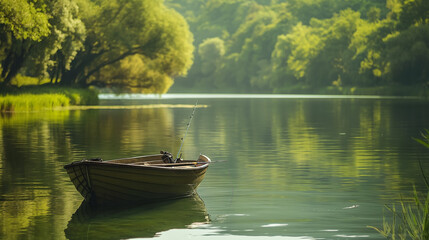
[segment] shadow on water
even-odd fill
[[[171,229],[190,228],[197,225],[209,223],[209,218],[203,200],[197,195],[191,197],[139,206],[123,206],[112,208],[99,207],[93,206],[84,201],[72,216],[65,230],[64,231],[67,239],[121,239],[149,237],[154,237],[157,233]]]

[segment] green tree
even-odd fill
[[[85,27],[78,17],[78,9],[76,4],[71,0],[60,0],[56,1],[48,0],[37,2],[39,6],[27,1],[17,1],[12,4],[7,5],[2,11],[5,24],[1,27],[10,29],[2,32],[2,49],[6,52],[3,56],[2,66],[3,70],[2,74],[3,84],[7,85],[16,74],[24,68],[27,75],[38,77],[43,77],[47,76],[49,71],[53,77],[58,78],[59,69],[69,68],[68,67],[76,54],[83,46],[83,42],[85,38]],[[32,11],[34,12],[34,16],[30,18]],[[37,24],[37,26],[32,26],[32,24]]]
[[[83,43],[86,37],[86,30],[85,26],[78,16],[79,12],[77,4],[72,0],[58,0],[46,2],[51,16],[49,20],[51,26],[51,33],[41,41],[37,45],[30,55],[26,65],[27,71],[27,75],[37,76],[41,76],[45,77],[49,74],[52,82],[58,82],[61,76],[66,70],[70,69],[70,64],[78,52],[83,49]]]
[[[273,58],[273,66],[274,70],[278,75],[281,72],[292,75],[297,80],[303,79],[308,71],[310,60],[316,57],[324,46],[323,38],[312,28],[301,23],[298,23],[288,35],[281,35],[277,38],[277,42],[274,50],[272,54]]]
[[[271,69],[271,54],[275,47],[277,36],[290,29],[295,22],[288,8],[288,4],[281,4],[272,9],[264,6],[260,6],[258,11],[249,14],[246,21],[242,24],[237,32],[233,36],[234,46],[240,46],[237,62],[238,65],[236,79],[237,83],[240,87],[240,89],[244,89],[248,91],[258,91],[269,92],[271,88],[269,81]]]
[[[360,73],[365,73],[365,79],[378,83],[383,80],[382,85],[390,84],[415,85],[427,84],[427,79],[429,72],[426,70],[428,66],[427,49],[428,36],[427,33],[429,4],[425,1],[413,0],[409,1],[389,0],[386,6],[391,10],[387,18],[373,23],[366,29],[371,29],[364,37],[365,41],[362,41],[361,48],[366,55],[361,64]]]
[[[289,34],[279,37],[273,55],[273,69],[278,74],[281,72],[295,78],[290,80],[292,82],[300,81],[307,85],[318,86],[329,86],[334,82],[338,85],[351,80],[353,75],[357,72],[359,62],[353,59],[354,52],[349,48],[354,35],[359,26],[365,22],[360,17],[360,13],[349,9],[346,9],[328,19],[321,20],[317,19],[312,19],[309,26],[300,23],[295,26]],[[281,69],[286,68],[286,71]]]
[[[248,5],[252,3],[248,3],[244,0],[207,0],[201,15],[195,23],[199,25],[196,29],[196,33],[203,38],[197,38],[197,43],[201,43],[198,40],[203,40],[209,38],[220,36],[224,34],[224,32],[231,34],[235,32],[240,25],[243,19],[250,10]]]
[[[46,9],[43,1],[33,3],[23,0],[0,0],[0,55],[2,73],[1,71],[1,78],[3,86],[9,84],[12,79],[18,72],[22,68],[24,63],[30,54],[35,45],[50,34],[50,25],[48,21],[50,17],[46,12]]]
[[[116,63],[102,68],[100,72],[94,76],[98,79],[102,79],[104,85],[108,86],[115,91],[122,92],[147,93],[166,93],[173,83],[172,78],[163,72],[159,67],[162,63],[159,61],[154,61],[142,55],[136,54],[131,56],[127,57]]]
[[[157,61],[160,65],[159,70],[171,77],[185,74],[192,63],[192,35],[189,31],[188,25],[178,13],[165,7],[160,1],[140,0],[93,1],[81,0],[77,2],[82,10],[81,18],[87,28],[86,39],[84,43],[84,50],[78,52],[70,65],[70,69],[65,71],[61,79],[61,84],[85,86],[89,84],[100,84],[105,85],[109,82],[94,77],[101,70],[113,65],[130,56],[137,54],[141,55],[150,61]]]
[[[385,58],[389,60],[390,65],[390,77],[393,82],[406,85],[425,84],[429,83],[428,76],[429,78],[429,24],[423,24],[425,25],[412,26],[395,37],[391,38],[386,42],[387,48],[385,52]]]
[[[205,40],[199,45],[198,49],[198,53],[201,59],[202,63],[201,72],[203,75],[207,75],[214,74],[220,67],[221,62],[223,57],[225,53],[225,49],[224,42],[222,39],[218,38],[210,38]]]
[[[199,0],[196,5],[190,6],[189,0],[168,0],[168,3],[178,9],[187,16],[196,39],[196,46],[202,44],[205,39],[216,38],[223,40],[225,51],[222,60],[214,65],[196,53],[195,62],[186,80],[181,78],[182,86],[191,87],[196,86],[198,90],[205,89],[227,91],[244,91],[273,92],[286,91],[290,88],[312,90],[334,86],[341,90],[341,86],[358,87],[371,87],[398,84],[423,84],[427,78],[427,50],[426,27],[429,23],[429,2],[425,0],[348,0],[341,1],[331,0],[231,0]]]
[[[413,25],[416,25],[429,24],[429,1],[423,0],[402,0],[401,9],[399,16],[399,29],[405,29]]]

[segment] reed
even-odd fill
[[[96,90],[92,89],[88,89],[65,87],[61,87],[50,85],[32,85],[28,86],[22,86],[18,88],[14,88],[2,89],[0,96],[0,108],[1,112],[24,111],[32,111],[46,109],[51,109],[59,107],[65,107],[71,105],[94,105],[98,104],[98,94]]]
[[[381,228],[370,226],[369,227],[374,229],[388,239],[397,240],[397,239],[402,240],[429,240],[429,184],[420,161],[419,164],[425,184],[428,190],[425,197],[419,194],[414,187],[414,193],[412,199],[414,201],[406,201],[401,197],[399,209],[394,204],[391,206],[384,206],[392,216],[391,222],[386,221],[386,216],[383,216],[383,224]],[[423,139],[415,139],[429,149],[429,130],[426,130],[422,135]]]
[[[68,106],[70,103],[70,99],[62,94],[22,94],[20,95],[12,95],[0,96],[0,106],[1,112],[34,111],[45,109],[51,109],[57,107]]]
[[[427,194],[426,198],[423,202],[415,189],[414,192],[413,203],[409,203],[402,199],[401,199],[400,203],[400,207],[398,208],[393,204],[391,207],[386,205],[386,209],[391,213],[392,217],[391,223],[387,221],[385,215],[383,218],[383,224],[382,228],[370,226],[369,227],[374,229],[388,239],[397,240],[395,239],[406,240],[410,239],[413,240],[425,240],[429,239],[429,194]]]
[[[85,88],[61,87],[53,85],[47,84],[49,85],[37,85],[23,86],[19,88],[12,89],[8,89],[5,93],[8,95],[14,95],[31,94],[35,95],[48,94],[60,94],[65,96],[69,98],[71,105],[81,105],[98,104],[98,94],[97,90],[93,89]]]

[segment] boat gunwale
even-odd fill
[[[138,165],[123,163],[112,162],[110,161],[119,160],[123,160],[121,159],[115,159],[103,161],[96,161],[86,160],[76,161],[66,165],[64,167],[66,170],[72,167],[74,167],[80,165],[90,165],[88,166],[97,165],[113,166],[118,167],[131,168],[138,169],[136,168],[151,169],[157,169],[169,171],[191,171],[200,170],[206,168],[210,165],[211,161],[207,156],[203,155],[200,155],[208,159],[208,161],[202,161],[198,162],[198,160],[195,160],[196,163],[202,165],[193,167],[181,168],[178,166],[180,168],[175,168],[174,165],[170,166],[166,166],[146,165]],[[140,156],[136,157],[128,158],[122,158],[125,159],[140,158],[145,156]]]

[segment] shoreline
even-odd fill
[[[420,87],[402,87],[396,86],[369,88],[334,88],[330,87],[314,91],[300,91],[302,90],[286,92],[280,90],[275,93],[264,93],[260,94],[252,93],[233,93],[211,92],[203,93],[190,91],[183,93],[175,91],[164,94],[142,94],[124,93],[120,94],[110,93],[99,93],[94,89],[88,89],[52,86],[35,86],[33,87],[25,87],[16,89],[10,92],[4,92],[0,97],[0,112],[24,112],[44,110],[100,108],[98,107],[93,107],[98,105],[100,100],[141,100],[182,99],[204,99],[213,98],[248,99],[254,98],[263,99],[276,98],[280,99],[293,98],[326,99],[330,98],[345,99],[429,99],[429,89]]]
[[[305,99],[422,99],[422,97],[414,96],[392,96],[370,95],[346,95],[302,94],[263,94],[227,93],[177,93],[155,94],[131,94],[127,93],[119,94],[108,94],[104,93],[99,95],[99,99],[102,100],[157,100],[180,99],[290,99],[302,98]]]

